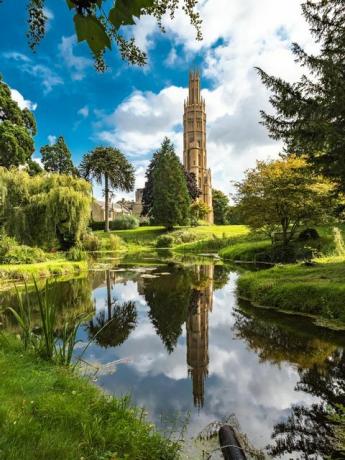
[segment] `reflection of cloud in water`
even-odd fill
[[[158,422],[161,413],[185,413],[191,410],[190,430],[194,435],[209,423],[235,413],[243,429],[259,448],[268,444],[274,423],[287,415],[291,406],[302,401],[308,404],[314,399],[306,394],[293,390],[299,379],[298,373],[294,367],[285,363],[279,366],[260,362],[258,356],[250,350],[245,342],[235,338],[232,330],[235,320],[232,312],[236,305],[235,291],[236,275],[231,273],[229,282],[225,287],[214,292],[213,308],[208,320],[209,354],[208,376],[205,382],[205,406],[199,410],[194,409],[192,383],[188,375],[186,341],[186,328],[184,324],[176,348],[169,354],[148,317],[148,309],[143,296],[138,291],[137,283],[133,281],[113,286],[112,296],[121,302],[131,300],[136,302],[139,322],[127,341],[115,349],[101,349],[93,344],[86,354],[85,359],[91,358],[102,363],[131,356],[132,360],[129,364],[119,366],[115,374],[111,376],[102,376],[98,382],[108,391],[117,394],[131,393],[135,403],[145,406],[153,419]],[[94,291],[98,311],[105,307],[106,287],[102,286]]]

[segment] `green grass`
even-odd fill
[[[81,261],[75,262],[64,259],[56,259],[51,261],[31,264],[0,265],[0,280],[28,280],[33,277],[38,278],[42,278],[59,275],[77,274],[88,269],[88,265],[86,261]]]
[[[157,433],[152,425],[145,421],[141,411],[130,406],[127,400],[112,398],[104,394],[85,379],[77,376],[67,369],[55,366],[23,352],[19,344],[11,337],[0,336],[0,459],[13,460],[78,460],[82,459],[89,460],[115,459],[166,460],[178,458],[178,445],[170,442]]]
[[[260,241],[251,241],[239,242],[226,247],[219,251],[219,255],[225,260],[238,261],[254,261],[257,255],[264,252],[271,247],[271,241],[267,240]]]
[[[212,225],[210,226],[188,227],[177,227],[171,234],[173,235],[175,231],[183,231],[194,235],[197,241],[190,243],[176,245],[173,249],[189,251],[194,251],[210,249],[215,250],[219,249],[219,244],[224,244],[224,239],[235,238],[247,235],[249,231],[247,227],[243,225]],[[128,252],[155,248],[158,237],[164,234],[170,234],[164,227],[158,226],[151,226],[149,227],[141,227],[131,230],[120,230],[107,233],[103,231],[96,231],[95,233],[101,240],[103,249],[108,248],[108,239],[111,234],[117,234],[124,242],[124,246],[123,250]]]
[[[321,259],[313,266],[308,266],[304,264],[287,265],[283,266],[279,265],[264,271],[246,273],[240,276],[238,283],[238,291],[240,295],[259,305],[275,308],[301,314],[316,316],[345,324],[345,259],[338,257],[334,258],[330,257],[326,259]]]

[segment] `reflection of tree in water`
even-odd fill
[[[285,361],[296,364],[300,367],[305,368],[311,367],[314,363],[322,366],[329,355],[336,350],[336,344],[327,338],[320,337],[320,328],[311,325],[309,330],[308,325],[304,323],[302,319],[298,319],[301,327],[296,327],[296,317],[283,317],[283,320],[273,313],[260,310],[255,311],[254,316],[250,316],[250,308],[248,313],[243,310],[235,314],[234,332],[236,337],[245,340],[251,349],[257,353],[261,361],[268,361],[274,364],[279,364]]]
[[[274,428],[272,445],[268,447],[270,455],[277,457],[287,454],[299,454],[299,458],[311,459],[326,458],[336,459],[345,458],[345,442],[341,451],[337,440],[340,420],[342,424],[343,438],[345,426],[345,356],[342,350],[343,340],[338,334],[323,330],[312,325],[302,319],[296,321],[296,317],[283,317],[279,314],[245,307],[245,314],[237,312],[234,328],[235,334],[246,341],[252,350],[257,352],[261,360],[277,364],[286,361],[297,364],[299,368],[300,381],[296,386],[296,391],[302,391],[312,395],[321,401],[310,406],[294,406],[288,419],[279,423]]]
[[[274,442],[269,449],[270,454],[274,456],[280,456],[287,453],[297,453],[302,454],[302,458],[311,459],[323,458],[340,459],[345,459],[345,443],[338,442],[341,435],[344,441],[345,415],[344,405],[345,401],[345,351],[338,351],[328,358],[321,369],[316,365],[307,370],[300,370],[300,380],[295,389],[306,392],[321,399],[321,403],[314,404],[310,407],[298,406],[293,407],[292,412],[287,420],[276,425],[272,435]],[[343,431],[338,434],[338,430]]]
[[[115,299],[111,299],[111,290],[110,273],[108,270],[106,274],[107,288],[106,310],[101,310],[89,323],[87,327],[90,338],[95,340],[99,345],[105,348],[110,347],[115,347],[121,345],[127,339],[134,328],[135,328],[137,319],[137,312],[135,302],[131,301],[125,302],[121,304]]]
[[[86,277],[82,277],[74,279],[62,281],[56,280],[45,282],[38,282],[38,287],[42,296],[47,296],[47,304],[56,306],[57,314],[57,326],[62,327],[67,322],[73,323],[74,319],[85,314],[92,314],[94,307],[92,297],[92,292],[90,280]],[[19,288],[25,306],[29,302],[33,309],[32,318],[33,323],[40,322],[37,294],[34,286],[28,286],[27,293],[23,288]],[[18,298],[15,290],[11,289],[1,294],[0,299],[0,310],[10,307],[15,309],[18,308]],[[5,326],[10,328],[15,327],[15,322],[12,315],[5,315],[4,320]]]
[[[173,267],[170,275],[162,276],[152,279],[140,279],[140,288],[150,309],[148,314],[157,333],[161,338],[169,354],[173,351],[182,332],[182,326],[186,319],[191,293],[192,278],[190,272],[177,267]]]
[[[231,268],[225,265],[215,265],[214,268],[213,280],[213,284],[214,290],[218,290],[221,289],[228,283],[229,279],[229,274],[231,270]]]

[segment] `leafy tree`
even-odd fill
[[[117,149],[110,147],[98,147],[84,156],[80,165],[81,175],[88,179],[95,179],[97,183],[101,184],[104,180],[105,208],[105,231],[109,233],[109,203],[110,189],[120,190],[128,192],[132,191],[135,183],[134,168],[128,161],[122,152]]]
[[[203,202],[201,201],[196,201],[191,204],[190,209],[190,214],[192,225],[196,226],[200,220],[204,220],[210,211],[209,207]]]
[[[223,192],[219,190],[213,189],[212,192],[212,201],[214,217],[214,223],[218,225],[225,225],[228,221],[229,199]]]
[[[186,225],[189,215],[190,197],[188,191],[185,175],[180,162],[174,150],[174,147],[169,139],[165,138],[160,149],[155,153],[146,173],[147,181],[144,188],[143,197],[144,212],[157,223],[161,224],[170,229],[175,225]]]
[[[331,207],[330,195],[334,187],[331,182],[315,174],[304,159],[293,155],[270,162],[258,161],[256,167],[246,171],[244,180],[235,184],[237,189],[236,200],[246,223],[254,230],[263,229],[273,241],[275,232],[281,231],[282,246],[286,247],[301,226],[309,222],[320,222],[327,214]]]
[[[91,187],[87,181],[70,176],[53,174],[54,175],[40,174],[32,177],[25,171],[20,171],[13,169],[9,171],[4,168],[0,168],[0,182],[5,188],[3,204],[3,214],[2,218],[5,230],[9,235],[15,237],[18,242],[26,244],[52,248],[58,245],[64,249],[67,249],[79,241],[81,235],[86,229],[89,221],[91,208]]]
[[[309,72],[294,83],[290,83],[270,75],[258,68],[263,82],[273,93],[270,100],[275,110],[275,114],[262,113],[263,124],[267,127],[270,135],[274,139],[280,139],[284,141],[287,152],[293,152],[298,155],[306,155],[311,163],[326,176],[338,181],[341,190],[345,191],[345,119],[344,115],[345,93],[344,63],[345,59],[345,11],[343,1],[339,0],[306,0],[302,6],[303,13],[310,26],[311,31],[320,49],[319,53],[315,55],[309,54],[294,42],[292,50],[297,62]]]
[[[46,171],[51,172],[70,175],[68,174],[78,175],[78,170],[74,166],[72,160],[71,154],[62,136],[60,136],[54,144],[42,146],[40,150],[42,157],[42,162]]]
[[[192,201],[194,201],[200,196],[202,192],[198,186],[195,174],[186,170],[182,164],[181,166],[185,175],[189,195]]]
[[[96,68],[102,72],[106,68],[103,57],[106,49],[111,49],[114,42],[123,59],[134,64],[143,65],[147,62],[146,54],[137,47],[133,38],[128,40],[120,31],[121,27],[135,24],[134,17],[138,18],[143,15],[150,15],[156,18],[159,26],[163,32],[162,19],[165,14],[169,15],[172,20],[176,11],[180,7],[189,17],[192,25],[196,28],[197,41],[202,39],[200,27],[201,23],[199,15],[195,10],[196,5],[198,0],[184,0],[180,3],[176,0],[137,0],[133,1],[123,0],[66,0],[67,5],[73,14],[74,27],[79,42],[86,41],[95,59]],[[44,9],[46,0],[30,0],[27,7],[29,16],[29,30],[27,34],[30,47],[34,50],[45,35],[47,18]]]
[[[36,133],[36,124],[33,114],[26,108],[21,110],[16,102],[12,99],[10,89],[0,75],[0,165],[8,168],[12,166],[17,166],[26,164],[30,159],[34,151],[34,146],[33,137]]]

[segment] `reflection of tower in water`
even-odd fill
[[[186,326],[187,336],[187,356],[188,372],[192,379],[194,403],[199,408],[203,407],[204,401],[204,383],[208,373],[209,356],[208,355],[208,314],[212,311],[213,293],[213,275],[214,267],[210,265],[206,266],[197,267],[197,274],[199,286],[193,290]]]

